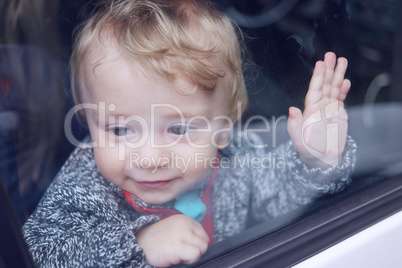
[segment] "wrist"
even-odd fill
[[[307,157],[300,154],[299,153],[299,157],[302,162],[309,168],[320,168],[324,170],[339,165],[340,162],[341,164],[341,155],[334,157],[328,157],[318,158],[313,156],[309,156]]]

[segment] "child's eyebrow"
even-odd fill
[[[204,117],[208,119],[211,119],[212,115],[211,113],[211,109],[204,109],[204,108],[194,112],[193,110],[192,112],[186,111],[179,111],[181,112],[174,111],[164,114],[164,118],[165,117],[169,119],[174,119],[183,117],[186,119],[190,119],[196,117]],[[116,113],[110,112],[105,114],[105,116],[101,116],[100,113],[96,112],[91,112],[91,115],[94,120],[99,123],[101,121],[108,121],[108,118],[118,118],[120,117],[127,118],[133,115],[131,114]]]
[[[193,112],[181,111],[181,115],[185,118],[189,118],[200,117],[210,118],[212,116],[211,113],[211,109],[200,109],[200,110]],[[179,117],[181,116],[177,113],[174,112],[168,115],[166,116],[168,117]]]

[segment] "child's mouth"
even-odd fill
[[[151,189],[163,188],[164,187],[173,181],[173,179],[171,180],[159,181],[141,182],[137,182],[141,187]]]

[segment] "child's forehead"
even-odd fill
[[[106,65],[114,64],[115,66],[121,64],[126,64],[131,66],[133,71],[140,72],[145,78],[157,81],[170,81],[171,88],[184,95],[193,93],[195,90],[200,89],[212,92],[219,87],[227,87],[226,79],[222,79],[225,75],[224,67],[222,63],[218,61],[215,57],[209,59],[205,58],[199,60],[204,66],[208,66],[212,69],[221,69],[222,77],[207,78],[192,76],[191,73],[183,73],[177,64],[179,62],[184,62],[186,59],[183,54],[182,60],[176,60],[170,63],[168,59],[159,59],[155,56],[153,60],[147,60],[140,56],[127,53],[124,47],[120,44],[116,38],[110,35],[102,35],[98,40],[94,40],[91,45],[88,54],[83,62],[87,80],[96,79],[100,77],[99,70],[102,70]],[[159,60],[165,62],[155,66],[151,64]],[[166,68],[169,72],[169,75],[166,74]],[[91,81],[85,81],[85,83],[91,83]]]
[[[182,112],[190,111],[194,114],[198,115],[200,114],[209,116],[209,112],[213,106],[218,105],[224,107],[228,98],[227,91],[221,88],[223,85],[220,80],[213,91],[203,88],[198,84],[185,76],[178,73],[173,81],[168,80],[166,77],[147,68],[141,61],[134,58],[126,57],[115,44],[102,42],[101,47],[98,46],[91,51],[91,56],[87,57],[86,78],[86,89],[83,97],[88,102],[97,104],[104,101],[106,105],[113,104],[117,105],[120,110],[124,110],[123,114],[129,114],[132,108],[132,100],[137,101],[136,109],[149,110],[149,105],[164,103],[174,105]],[[222,114],[227,114],[225,110]]]

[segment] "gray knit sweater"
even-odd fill
[[[141,214],[128,204],[119,188],[104,178],[96,167],[92,149],[77,148],[63,167],[43,197],[35,212],[31,216],[23,227],[25,237],[37,267],[148,267],[143,250],[137,245],[135,233],[140,229],[159,220],[158,216]],[[215,243],[247,229],[248,217],[259,220],[268,220],[312,201],[320,195],[341,191],[350,181],[350,174],[355,164],[356,143],[348,136],[342,163],[336,167],[324,170],[318,168],[310,169],[301,162],[296,151],[290,142],[277,147],[275,151],[269,153],[261,149],[251,149],[243,139],[240,145],[237,141],[220,153],[221,165],[212,188],[212,206]],[[252,144],[261,144],[256,136],[251,139]],[[146,204],[141,202],[141,206],[160,207]]]

